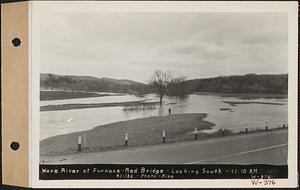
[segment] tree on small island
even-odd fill
[[[149,84],[158,95],[159,95],[160,99],[160,105],[162,105],[162,101],[164,96],[166,95],[170,96],[174,96],[178,97],[183,98],[189,93],[188,84],[186,81],[187,77],[183,76],[181,76],[173,78],[171,74],[168,72],[164,72],[160,70],[156,70],[153,74],[150,80],[150,84]]]
[[[154,87],[154,88],[158,94],[160,98],[160,105],[162,105],[162,100],[167,91],[168,84],[170,83],[171,79],[172,78],[170,73],[168,72],[164,72],[160,70],[156,70],[152,76],[150,81],[150,85]]]

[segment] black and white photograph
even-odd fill
[[[39,37],[40,58],[39,63],[39,164],[56,167],[65,165],[72,166],[97,165],[124,166],[123,174],[116,174],[116,178],[125,179],[173,179],[184,173],[194,179],[210,179],[209,174],[223,174],[230,170],[221,168],[237,165],[248,167],[247,174],[257,174],[256,178],[288,178],[288,132],[292,126],[289,125],[289,79],[288,16],[287,12],[270,11],[262,12],[202,12],[190,11],[176,12],[110,11],[106,12],[80,11],[54,11],[40,14]],[[280,172],[269,172],[270,176],[262,177],[258,165],[280,167]],[[161,169],[139,167],[137,172],[134,167],[126,169],[126,165],[153,166],[169,168]],[[198,166],[215,166],[222,165],[222,167],[193,169]],[[243,170],[235,169],[228,176],[234,176],[234,172],[243,173]],[[52,173],[46,169],[40,168],[41,173]],[[94,168],[92,173],[103,172]],[[179,165],[181,169],[171,168]]]

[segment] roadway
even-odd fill
[[[126,149],[114,151],[89,153],[83,153],[74,155],[50,157],[46,158],[41,157],[41,160],[45,160],[47,164],[131,164],[266,164],[283,165],[287,164],[288,140],[288,129],[283,129],[281,130],[275,130],[259,132],[249,134],[239,135],[202,140],[177,143],[156,145],[140,147],[129,147]]]

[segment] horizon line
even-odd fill
[[[252,75],[288,75],[288,73],[268,73],[270,74],[265,73],[261,74],[253,73],[247,73],[245,74],[240,74],[224,75],[214,76],[210,77],[196,78],[188,78],[187,81],[195,80],[200,79],[209,79],[223,77],[241,76]],[[130,79],[118,78],[102,77],[99,77],[91,75],[82,75],[66,74],[47,73],[44,73],[40,72],[40,76],[42,74],[50,74],[64,76],[71,76],[88,77],[92,77],[100,79],[105,79],[122,80],[127,80],[140,83],[147,84],[147,83],[134,80]]]

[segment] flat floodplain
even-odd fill
[[[87,147],[83,150],[83,153],[110,151],[120,150],[124,149],[124,136],[126,132],[129,136],[129,143],[130,147],[135,147],[159,144],[162,145],[162,134],[165,130],[166,140],[167,144],[176,142],[191,141],[195,138],[195,127],[197,130],[197,138],[201,140],[209,138],[222,137],[222,129],[226,135],[244,134],[246,129],[250,133],[264,131],[267,125],[269,130],[279,128],[287,124],[286,118],[287,100],[283,95],[269,95],[265,94],[260,97],[258,95],[244,94],[236,97],[235,94],[223,94],[205,93],[190,95],[183,99],[171,97],[166,97],[164,101],[164,106],[160,107],[155,101],[158,98],[152,94],[141,96],[121,94],[107,96],[87,98],[47,101],[48,105],[59,106],[85,103],[92,104],[100,102],[102,98],[104,103],[110,101],[115,101],[116,106],[109,106],[97,108],[80,108],[74,109],[43,111],[41,113],[42,118],[41,123],[46,126],[49,132],[56,132],[56,134],[44,139],[40,143],[40,155],[45,158],[50,156],[69,155],[77,153],[77,138],[81,135],[85,134]],[[59,134],[58,125],[61,124],[61,131],[68,131],[67,134]],[[155,106],[148,110],[146,103],[152,104]],[[132,101],[126,104],[121,102],[126,99]],[[172,110],[172,114],[167,113],[169,108]],[[47,159],[42,159],[41,162],[47,161]],[[103,125],[97,125],[97,123],[103,123]],[[66,104],[61,104],[65,101]]]

